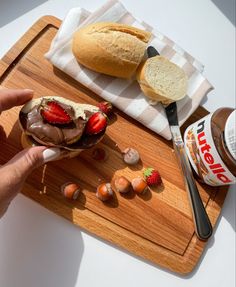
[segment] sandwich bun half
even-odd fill
[[[98,143],[104,136],[106,128],[97,134],[89,135],[85,133],[85,127],[90,116],[99,111],[99,108],[93,105],[77,103],[59,96],[45,96],[37,99],[33,99],[25,104],[20,111],[19,116],[19,124],[22,131],[21,141],[22,147],[27,147],[37,145],[43,145],[51,147],[58,147],[66,151],[77,152],[90,148]],[[45,121],[41,112],[42,105],[51,101],[55,102],[61,106],[72,119],[71,124],[58,125]]]

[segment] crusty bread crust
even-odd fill
[[[174,101],[180,100],[186,95],[187,91],[187,77],[184,71],[179,67],[165,58],[161,56],[156,56],[146,60],[146,61],[141,63],[137,71],[136,77],[144,94],[153,101],[157,101],[167,105]]]
[[[145,53],[146,45],[151,36],[151,33],[137,28],[122,24],[107,22],[102,22],[89,25],[75,32],[72,43],[72,51],[79,63],[92,70],[100,73],[123,78],[130,78],[135,72]]]

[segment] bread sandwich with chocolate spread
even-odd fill
[[[105,133],[107,125],[107,117],[100,111],[98,107],[92,105],[77,103],[59,96],[45,96],[45,97],[34,99],[25,104],[20,111],[19,116],[19,122],[23,132],[23,146],[26,141],[28,145],[42,145],[56,147],[71,151],[83,150],[91,147],[100,141]]]

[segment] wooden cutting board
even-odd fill
[[[22,193],[50,210],[92,233],[121,247],[134,254],[175,272],[185,274],[190,272],[196,265],[202,253],[206,243],[199,240],[195,234],[187,194],[184,188],[184,183],[173,152],[172,144],[150,131],[140,124],[120,111],[116,109],[116,120],[108,127],[106,136],[99,145],[108,152],[108,159],[103,163],[95,161],[92,157],[92,150],[83,151],[77,158],[64,160],[48,164],[36,170],[28,179],[23,189]],[[2,59],[0,63],[0,85],[9,88],[29,88],[34,90],[36,97],[47,95],[59,95],[83,103],[96,104],[102,99],[62,72],[52,66],[43,56],[48,50],[51,42],[58,30],[61,20],[51,16],[45,16],[33,25],[26,33],[9,51]],[[142,175],[142,171],[147,165],[158,169],[163,179],[163,187],[153,189],[144,196],[138,196],[133,193],[123,196],[116,193],[114,200],[105,204],[99,201],[95,195],[96,187],[102,182],[108,182],[119,175],[123,175],[130,179]],[[0,120],[0,164],[3,164],[21,149],[20,139],[21,133],[17,122],[19,107],[2,113]],[[227,192],[227,188],[212,188],[208,186],[198,184],[201,196],[212,224],[215,225],[218,218]],[[77,201],[69,201],[61,196],[60,186],[69,181],[76,181],[82,186],[83,190]],[[142,162],[134,168],[127,167],[122,160],[121,150],[130,146],[136,148],[141,154]],[[207,114],[201,106],[188,121],[185,126]]]

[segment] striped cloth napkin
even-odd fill
[[[122,23],[153,32],[149,44],[153,46],[164,56],[182,68],[188,76],[188,86],[187,97],[177,102],[179,121],[180,125],[196,110],[204,96],[213,88],[206,78],[202,74],[204,68],[202,64],[181,48],[171,40],[144,22],[136,20],[125,8],[118,0],[109,0],[107,3],[93,13],[91,13],[81,8],[75,8],[71,9],[65,18],[57,34],[53,40],[50,48],[45,57],[55,66],[99,95],[104,99],[111,102],[115,106],[153,131],[167,139],[171,139],[171,136],[165,112],[161,104],[151,105],[140,89],[138,83],[133,79],[127,80],[104,75],[92,71],[84,67],[77,62],[71,50],[71,44],[73,33],[78,29],[91,23],[107,21]]]

